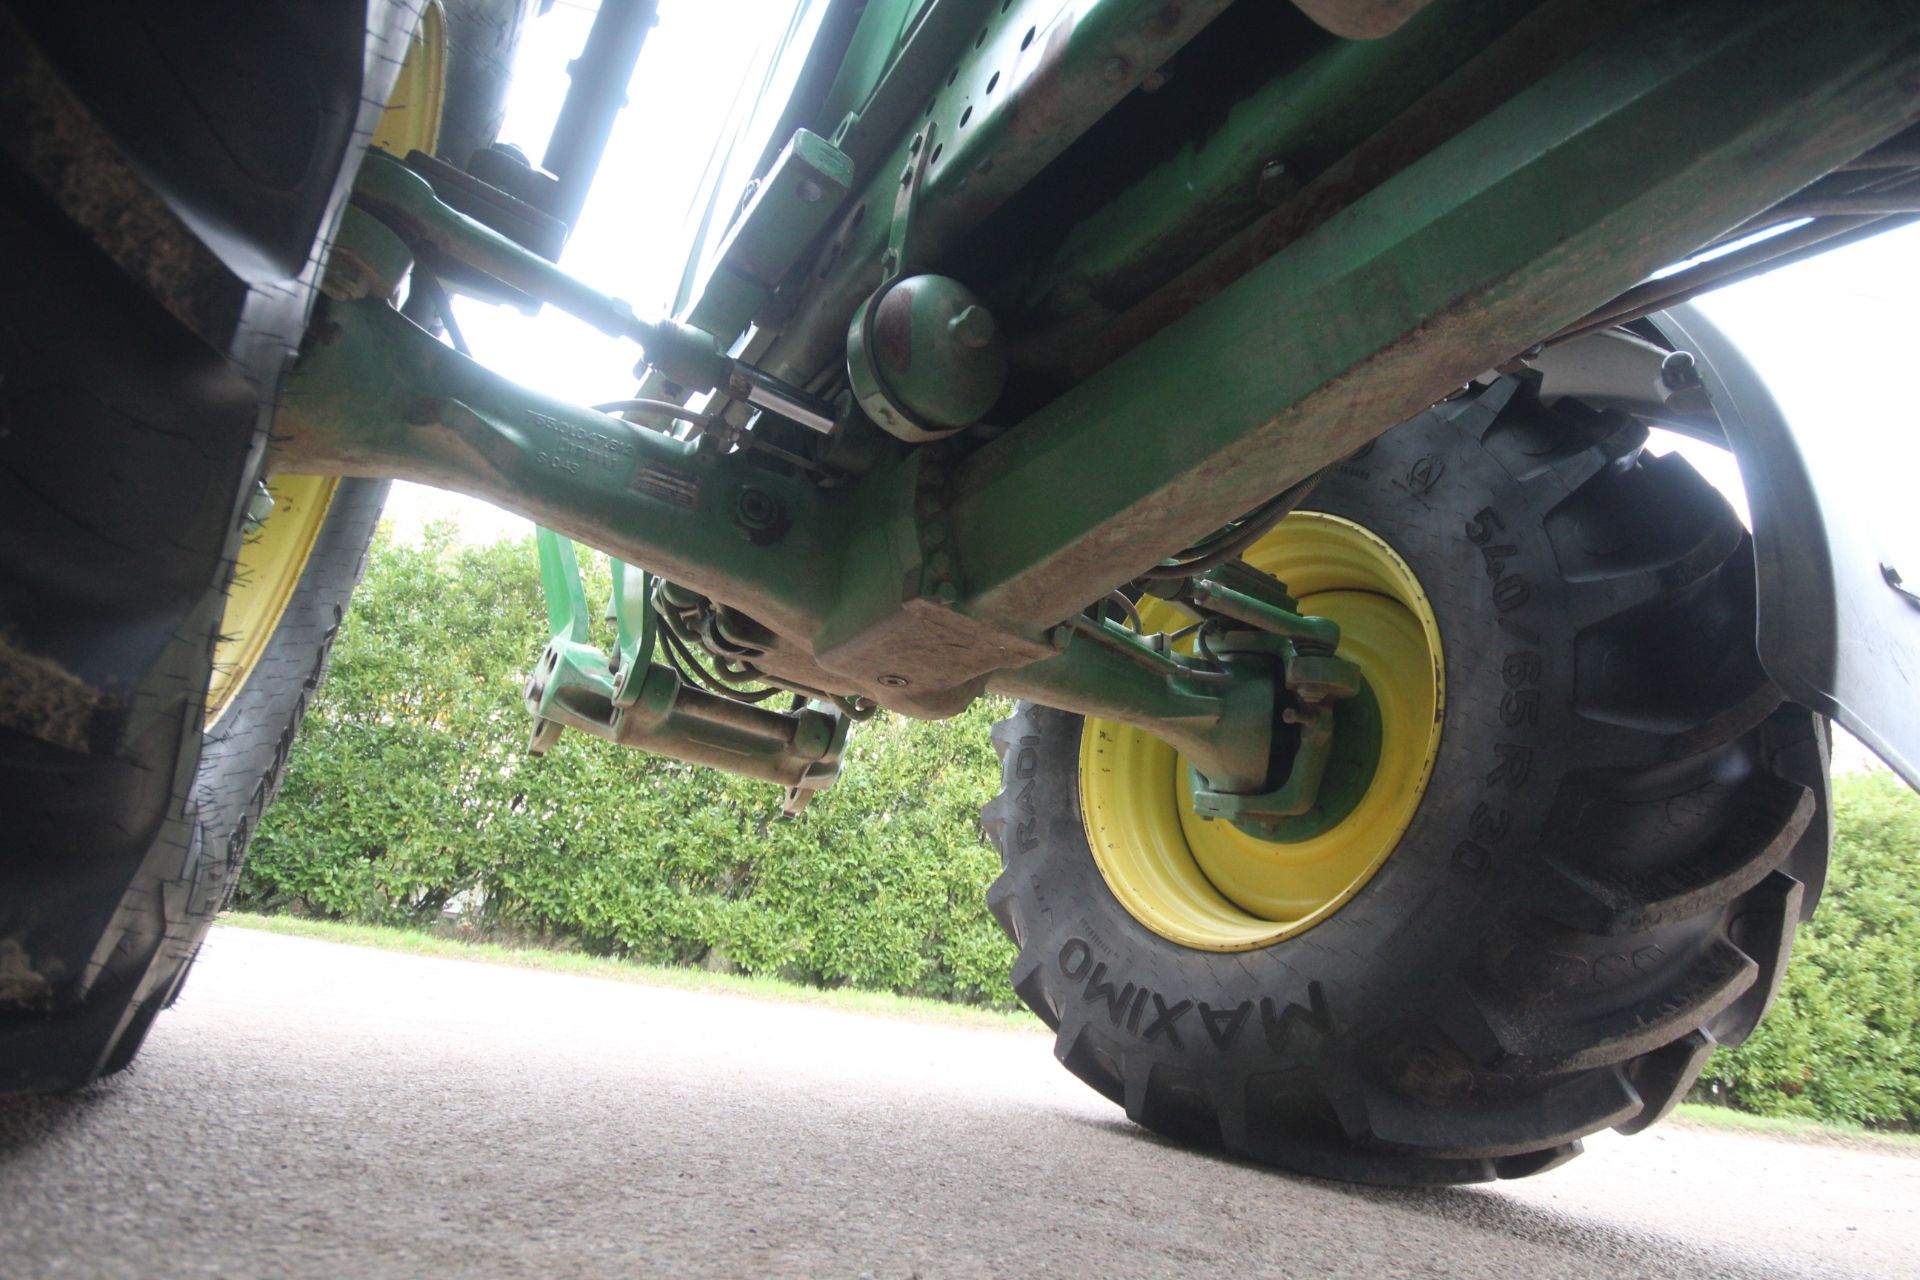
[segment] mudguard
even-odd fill
[[[1830,717],[1860,738],[1910,785],[1920,788],[1920,565],[1908,565],[1906,581],[1863,508],[1841,462],[1864,466],[1866,459],[1838,459],[1800,434],[1740,349],[1695,307],[1682,306],[1649,318],[1660,345],[1615,330],[1550,349],[1532,361],[1546,377],[1546,391],[1620,408],[1731,447],[1748,497],[1757,562],[1759,656],[1766,671],[1788,696]],[[1716,421],[1685,411],[1686,401],[1662,383],[1660,364],[1672,350],[1690,352]]]

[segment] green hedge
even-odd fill
[[[1715,1053],[1695,1097],[1765,1114],[1796,1115],[1888,1127],[1920,1126],[1920,800],[1888,771],[1836,779],[1836,845],[1827,883],[1814,918],[1800,930],[1776,1006],[1757,1032],[1737,1050]]]
[[[884,717],[855,729],[843,780],[796,821],[777,821],[778,790],[567,734],[546,758],[528,758],[520,684],[546,640],[535,561],[527,541],[458,548],[444,529],[410,547],[381,534],[276,804],[262,825],[237,898],[242,906],[375,923],[431,923],[456,899],[481,926],[561,941],[600,953],[1013,1007],[1006,976],[1013,954],[983,905],[998,860],[980,838],[976,814],[996,786],[987,728],[1005,707],[984,703],[952,721],[929,724]],[[1751,1110],[1891,1125],[1920,1123],[1920,804],[1887,774],[1840,781],[1836,864],[1818,918],[1802,932],[1776,1011],[1745,1047],[1715,1055],[1698,1095]]]
[[[952,721],[926,724],[885,717],[855,728],[843,780],[794,821],[776,821],[780,790],[568,734],[545,758],[528,757],[520,686],[546,641],[537,573],[528,541],[458,549],[446,530],[430,530],[424,546],[399,545],[382,532],[335,648],[329,679],[312,705],[279,798],[263,821],[237,895],[238,906],[376,923],[431,923],[457,898],[486,926],[573,942],[589,951],[1012,1007],[1006,980],[1012,951],[981,904],[998,862],[981,840],[976,817],[995,783],[987,729],[1003,708],[983,703]]]

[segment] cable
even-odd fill
[[[762,702],[783,692],[778,686],[770,686],[757,690],[744,690],[731,685],[714,675],[694,657],[683,641],[669,628],[663,628],[661,635],[668,648],[677,655],[676,670],[685,680],[689,672],[681,668],[680,663],[685,663],[699,683],[715,694],[732,700],[754,703]]]
[[[1699,295],[1915,221],[1914,213],[1875,217],[1821,218],[1663,278],[1639,286],[1545,340],[1550,346],[1602,329],[1617,327],[1687,301]]]
[[[656,610],[655,615],[662,623],[660,634],[690,667],[700,683],[717,693],[739,700],[757,702],[773,696],[779,691],[779,686],[770,684],[764,688],[755,690],[743,689],[724,677],[714,674],[694,654],[694,646],[698,644],[706,648],[705,643],[685,630],[683,620],[669,611]],[[682,669],[681,673],[684,678],[688,673]]]
[[[1265,502],[1218,535],[1182,557],[1146,570],[1138,577],[1149,580],[1169,580],[1193,576],[1235,559],[1267,533],[1304,501],[1318,481],[1322,473],[1315,473]]]
[[[1144,634],[1144,627],[1139,613],[1131,600],[1121,592],[1116,590],[1106,596],[1105,601],[1118,607],[1134,632],[1138,634]]]
[[[1205,660],[1217,667],[1222,667],[1221,661],[1208,642],[1208,636],[1215,619],[1209,618],[1201,623],[1194,634],[1196,650]]]

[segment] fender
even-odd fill
[[[1620,408],[1667,428],[1731,448],[1748,498],[1756,556],[1759,657],[1766,672],[1788,696],[1842,724],[1916,789],[1920,784],[1920,583],[1902,580],[1858,502],[1848,502],[1848,478],[1794,426],[1742,351],[1696,308],[1685,305],[1650,317],[1646,326],[1659,341],[1614,329],[1548,349],[1528,361],[1543,373],[1547,396],[1576,395],[1597,407]],[[1709,410],[1662,381],[1661,364],[1675,351],[1690,352]]]

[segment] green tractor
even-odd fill
[[[281,776],[393,477],[465,492],[536,520],[553,637],[525,685],[536,754],[570,731],[765,780],[793,814],[834,781],[851,726],[879,712],[949,717],[988,693],[1019,700],[994,735],[1005,786],[981,817],[1005,864],[989,903],[1018,949],[1013,989],[1055,1031],[1062,1064],[1149,1129],[1309,1174],[1379,1183],[1448,1183],[1530,1175],[1567,1160],[1590,1132],[1647,1128],[1765,1014],[1829,857],[1828,721],[1838,721],[1920,782],[1920,601],[1816,469],[1751,368],[1686,299],[1731,280],[1883,231],[1920,214],[1920,4],[1912,0],[798,0],[767,80],[785,87],[726,143],[671,313],[645,314],[556,267],[655,12],[650,0],[604,0],[543,162],[493,143],[524,0],[324,5],[7,0],[0,27],[0,809],[0,1087],[67,1090],[124,1067],[181,983]],[[467,354],[448,294],[565,311],[635,345],[632,398],[588,408],[517,387]],[[1679,456],[1646,449],[1655,428],[1732,450],[1751,502],[1751,527]],[[574,544],[613,558],[612,599],[586,599]]]

